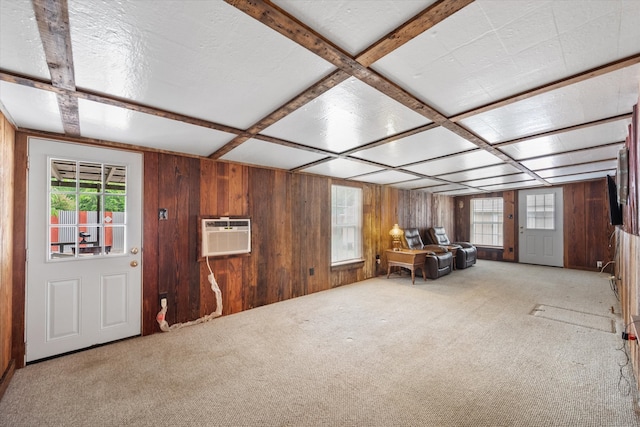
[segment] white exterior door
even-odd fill
[[[563,267],[564,263],[563,230],[563,195],[562,188],[545,188],[519,191],[519,262],[524,263]]]
[[[141,330],[141,270],[142,155],[135,153],[32,138],[29,142],[26,313],[26,358],[28,362],[140,334]]]

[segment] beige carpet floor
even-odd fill
[[[640,426],[640,415],[635,411],[637,393],[622,345],[618,303],[604,274],[546,267],[479,261],[477,265],[436,280],[411,282],[408,274],[374,279],[216,319],[211,322],[153,336],[136,338],[27,366],[17,371],[0,405],[0,425],[7,426],[433,426]],[[585,315],[608,318],[615,328],[615,333],[595,327],[584,320]],[[561,315],[536,316],[541,306],[562,309]]]

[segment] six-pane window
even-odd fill
[[[555,215],[555,197],[553,193],[546,194],[541,194],[527,195],[526,200],[526,223],[527,229],[542,229],[551,230],[555,229],[555,223],[554,219]]]

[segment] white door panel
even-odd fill
[[[141,328],[141,254],[130,249],[141,247],[142,193],[142,156],[137,153],[31,138],[29,142],[27,261],[26,330],[27,347],[26,358],[28,362],[140,334]]]
[[[80,330],[79,326],[80,310],[80,288],[78,279],[71,279],[52,282],[47,282],[47,302],[46,313],[48,314],[47,325],[47,341],[78,335]]]
[[[542,189],[519,190],[519,262],[542,265],[564,267],[563,227],[563,197],[562,188],[542,188]]]

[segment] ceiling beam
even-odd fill
[[[458,122],[469,117],[512,104],[521,101],[555,90],[560,89],[578,83],[640,63],[640,54],[636,54],[589,70],[585,72],[581,73],[547,84],[520,93],[467,111],[456,115],[449,118],[453,122]]]
[[[76,87],[75,82],[67,0],[33,0],[32,3],[43,47],[53,86],[75,92]],[[57,99],[65,135],[80,136],[80,127],[78,101],[76,97],[58,94]]]
[[[427,8],[398,28],[394,30],[356,56],[355,60],[362,65],[367,67],[393,51],[412,39],[421,34],[452,15],[461,9],[473,2],[475,0],[440,0]]]

